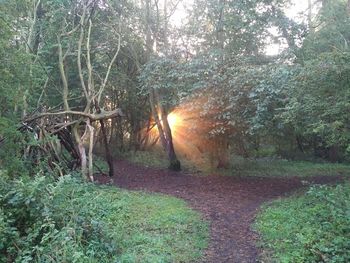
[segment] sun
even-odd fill
[[[167,117],[168,122],[171,129],[174,129],[175,127],[179,122],[179,115],[178,117],[175,113],[171,112],[173,113],[170,113]]]

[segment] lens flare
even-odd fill
[[[210,140],[208,140],[207,135],[212,128],[212,123],[204,118],[201,118],[202,104],[206,102],[206,97],[202,97],[197,100],[192,100],[184,103],[168,114],[167,118],[171,131],[173,141],[178,158],[182,161],[184,161],[191,166],[191,169],[195,168],[195,171],[201,171],[210,170],[212,165],[214,167],[209,159],[211,158],[214,147]],[[153,138],[157,139],[153,142],[160,144],[158,129],[154,122],[150,132]]]
[[[167,117],[168,122],[170,127],[172,130],[175,129],[178,124],[179,124],[180,120],[179,116],[175,113],[171,112],[173,113],[170,113]]]

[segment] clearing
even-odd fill
[[[250,228],[262,203],[288,194],[307,184],[323,183],[329,183],[341,180],[341,176],[331,177],[317,177],[301,178],[297,177],[281,178],[237,177],[210,175],[212,176],[201,176],[169,171],[165,169],[149,168],[133,164],[124,160],[115,162],[116,172],[112,180],[106,176],[99,177],[99,182],[104,183],[111,182],[119,187],[134,190],[139,190],[166,194],[181,198],[187,201],[191,207],[201,212],[210,223],[210,239],[209,246],[204,253],[202,262],[240,262],[257,262],[261,250],[257,247],[258,235]]]

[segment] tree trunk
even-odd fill
[[[100,120],[100,124],[103,138],[103,140],[105,148],[105,152],[107,161],[109,168],[109,175],[111,178],[114,174],[113,158],[111,154],[107,137],[107,134],[104,121],[102,120]]]
[[[114,173],[113,158],[110,151],[105,124],[103,119],[102,119],[98,122],[100,122],[100,126],[101,128],[105,152],[106,157],[109,168],[109,176],[112,177],[113,177]],[[95,101],[94,103],[97,114],[101,114],[101,109],[98,103],[98,101]]]
[[[224,12],[226,1],[227,0],[220,0],[219,3],[219,8],[220,8],[219,12],[219,16],[217,24],[216,31],[217,37],[216,35],[217,41],[217,48],[223,53],[220,55],[223,55],[224,45]]]
[[[167,115],[159,97],[158,91],[152,88],[149,91],[149,98],[153,117],[154,117],[159,133],[159,137],[162,145],[167,154],[170,163],[168,168],[175,171],[181,170],[181,166],[180,162],[177,158],[174,148],[171,131],[167,118]],[[146,0],[145,2],[146,14],[145,18],[146,26],[146,50],[147,60],[149,60],[153,51],[153,46],[155,39],[157,39],[159,24],[156,25],[157,29],[155,31],[152,39],[152,33],[151,26],[152,22],[150,18],[151,18],[151,0]],[[164,51],[166,55],[169,49],[167,40],[168,28],[167,5],[167,0],[164,0],[164,14],[165,18],[164,31],[165,47]]]
[[[298,148],[300,151],[300,152],[304,153],[303,145],[302,144],[302,140],[301,136],[297,135],[296,136],[296,140]]]
[[[89,131],[89,143],[88,160],[88,175],[91,182],[95,181],[94,180],[93,173],[93,155],[94,137],[94,129],[91,125],[89,119],[87,122],[87,127]]]
[[[219,139],[217,146],[217,157],[218,163],[217,168],[225,168],[225,169],[229,168],[229,158],[230,160],[229,153],[228,143],[227,139],[221,138],[223,139]]]
[[[165,133],[166,141],[167,145],[166,146],[166,150],[170,164],[168,169],[175,171],[180,171],[181,169],[181,164],[179,160],[177,158],[174,147],[173,142],[171,129],[167,119],[167,113],[166,113],[164,108],[162,106],[160,110],[161,114],[161,120],[163,125],[163,129]]]
[[[82,174],[83,178],[88,180],[90,179],[89,176],[88,172],[87,163],[86,151],[83,143],[85,138],[87,134],[87,128],[86,126],[85,131],[82,137],[80,137],[79,132],[79,123],[75,125],[74,124],[73,131],[74,137],[77,144],[79,154],[80,164]]]
[[[167,119],[167,115],[159,100],[159,97],[157,91],[151,88],[150,95],[150,103],[153,115],[158,129],[160,140],[162,144],[163,148],[166,152],[169,160],[169,169],[172,170],[177,171],[181,170],[181,164],[176,155],[173,144],[171,130]],[[160,117],[158,114],[159,111]]]
[[[310,34],[313,34],[314,33],[314,29],[312,21],[312,9],[313,7],[312,0],[308,0],[308,25]]]

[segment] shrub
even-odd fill
[[[261,233],[264,247],[268,250],[272,250],[273,258],[278,262],[335,262],[339,263],[344,262],[350,262],[350,183],[334,187],[326,186],[314,186],[304,195],[279,200],[274,202],[270,205],[266,206],[257,218],[256,228]]]
[[[0,262],[114,262],[122,260],[122,262],[135,262],[144,257],[143,262],[190,262],[201,255],[201,250],[206,246],[207,230],[207,225],[201,221],[199,215],[188,208],[184,202],[175,198],[124,191],[113,187],[102,186],[81,182],[71,176],[65,176],[56,181],[45,177],[27,178],[12,180],[3,175],[0,178]]]

